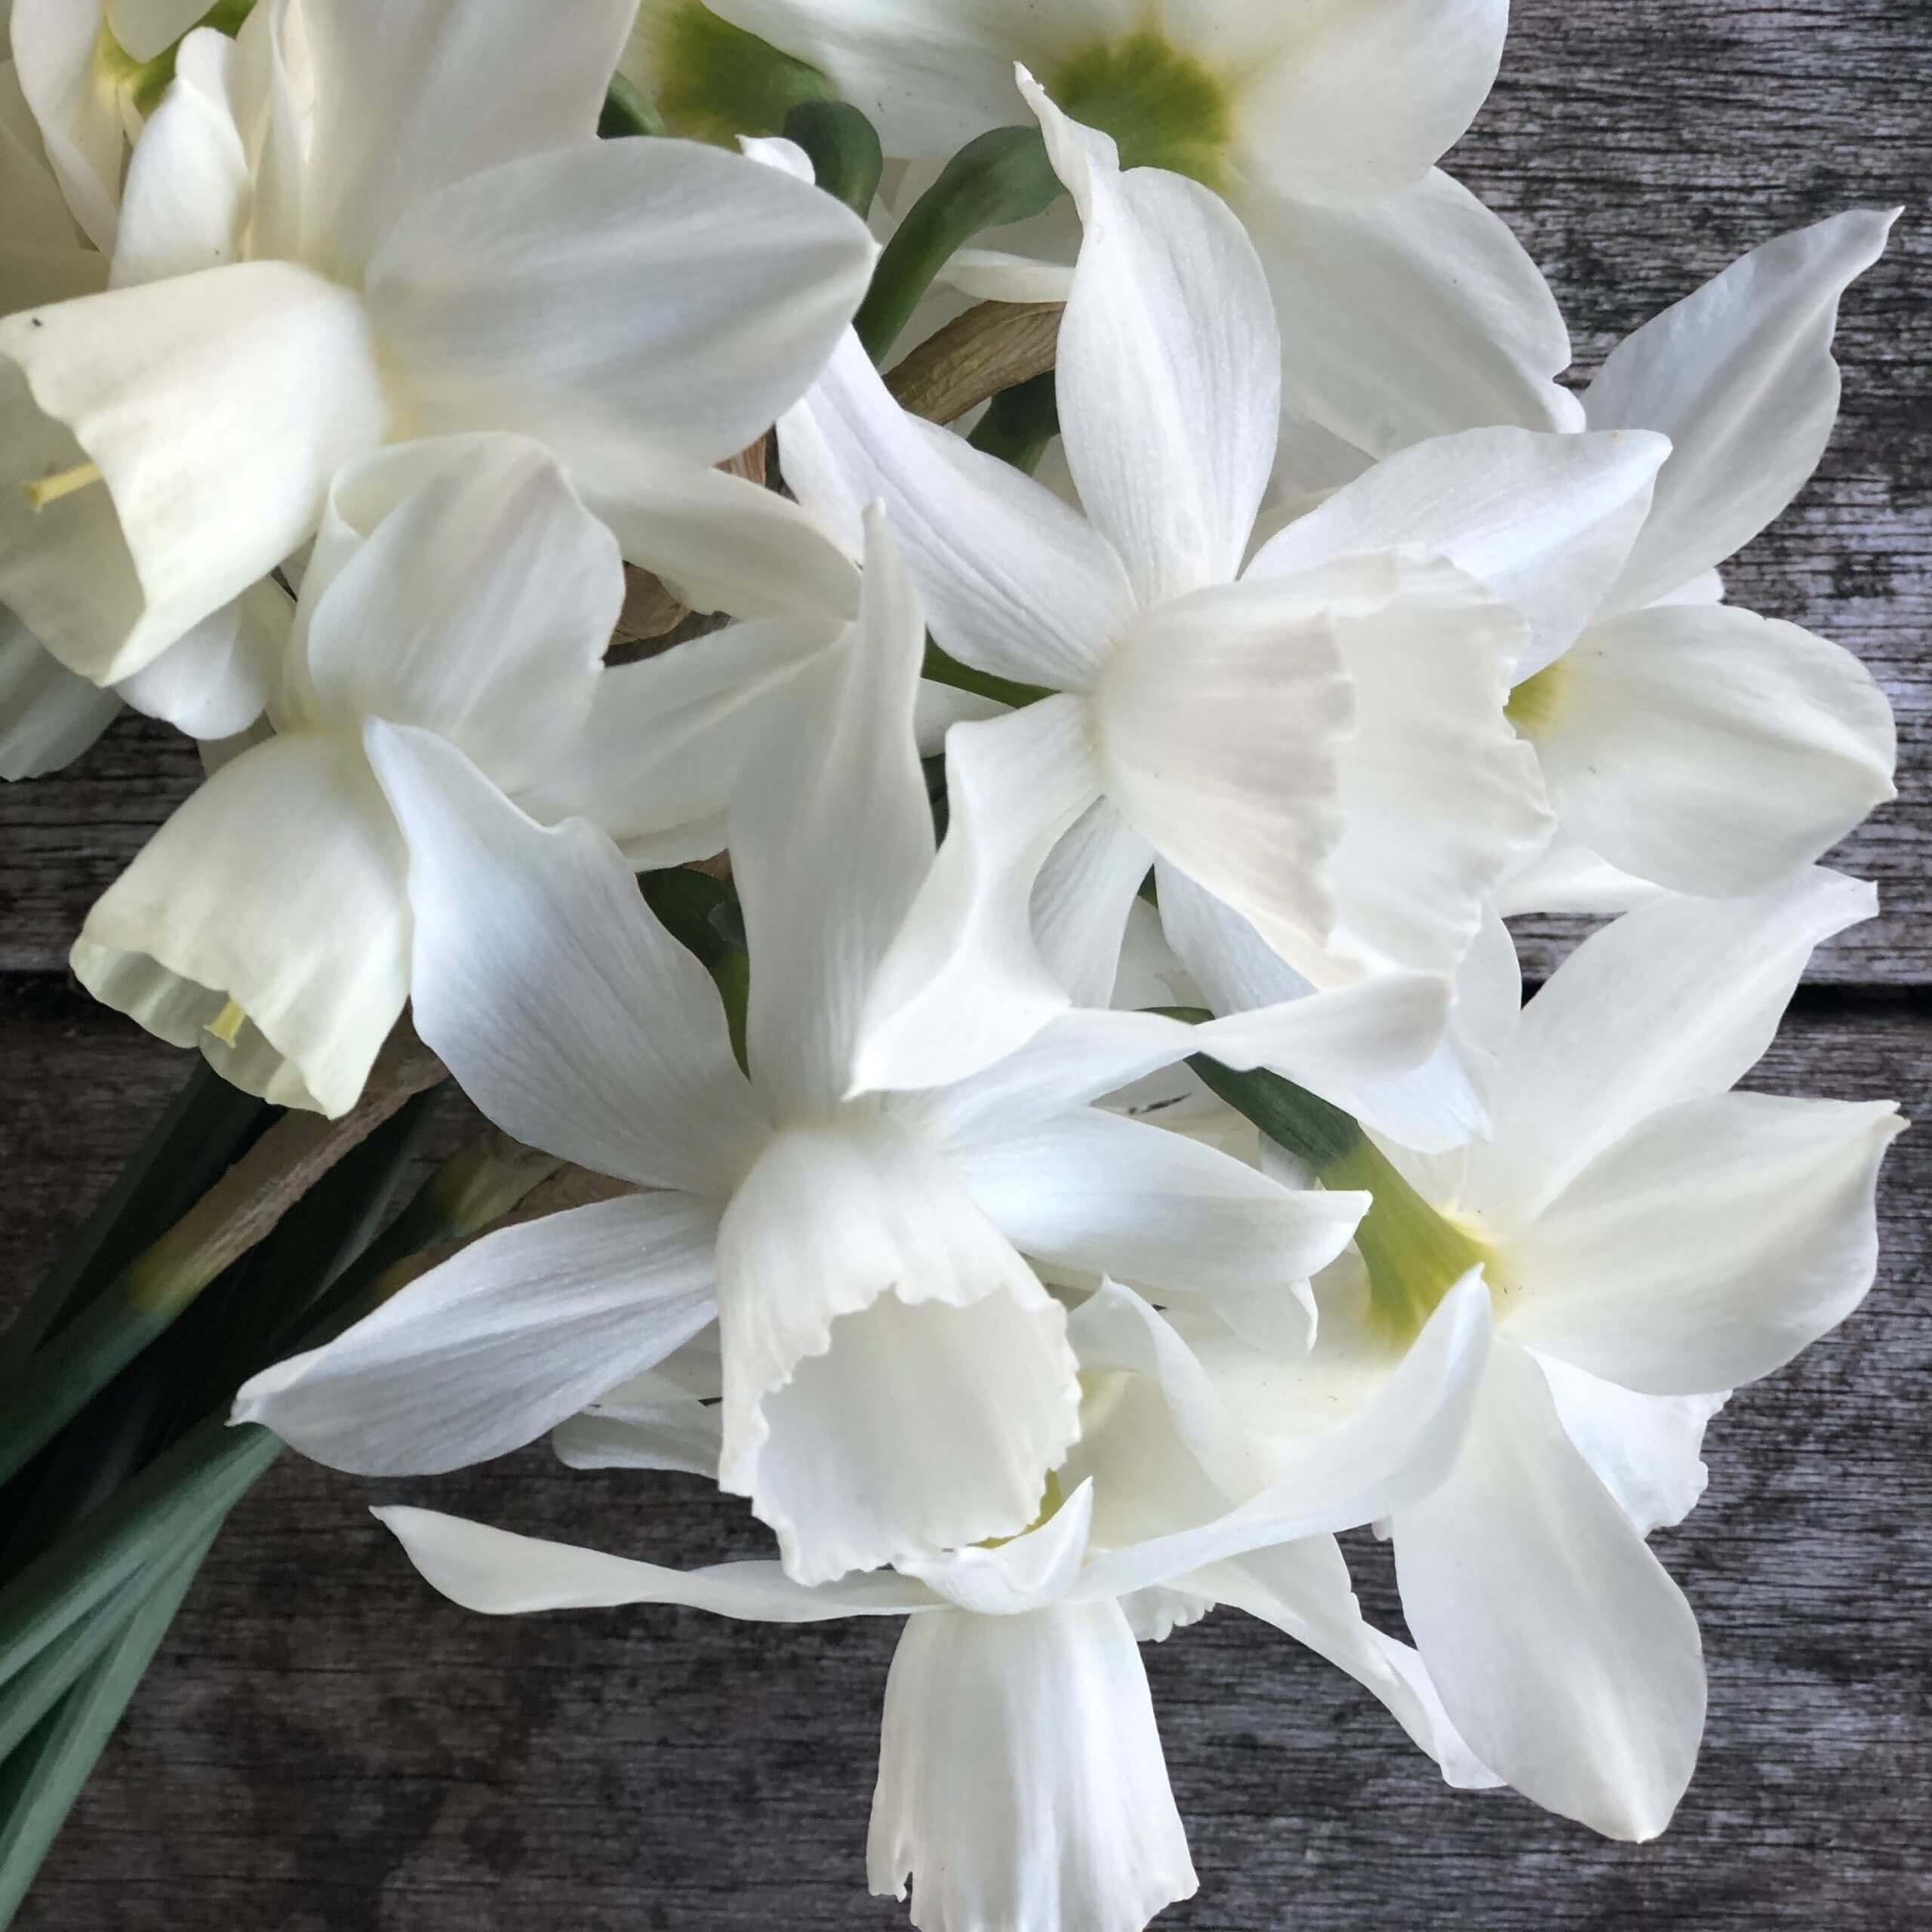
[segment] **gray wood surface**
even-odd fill
[[[863,1897],[863,1838],[890,1629],[856,1624],[781,1632],[655,1611],[495,1623],[458,1613],[420,1585],[364,1510],[398,1497],[688,1563],[761,1548],[757,1525],[688,1479],[569,1477],[538,1451],[438,1482],[375,1485],[285,1460],[237,1512],[19,1921],[36,1932],[141,1932],[191,1926],[318,1932],[891,1927],[903,1912]],[[1932,1470],[1932,1141],[1909,1135],[1894,1152],[1884,1194],[1887,1262],[1870,1305],[1840,1334],[1736,1401],[1712,1430],[1706,1503],[1657,1546],[1700,1613],[1712,1672],[1712,1713],[1701,1772],[1670,1835],[1641,1850],[1607,1845],[1507,1795],[1447,1792],[1364,1695],[1263,1628],[1224,1612],[1149,1654],[1157,1703],[1204,1890],[1161,1924],[1239,1931],[1395,1928],[1918,1927],[1932,1921],[1929,1470]],[[1932,10],[1921,0],[1517,0],[1515,37],[1496,100],[1454,165],[1518,226],[1562,292],[1586,368],[1627,329],[1758,241],[1850,204],[1921,201],[1932,168]],[[1730,576],[1739,601],[1808,623],[1860,651],[1888,685],[1903,728],[1903,798],[1847,847],[1841,863],[1881,883],[1888,915],[1826,958],[1757,1082],[1770,1090],[1916,1100],[1932,1059],[1927,933],[1932,586],[1932,237],[1921,204],[1847,306],[1845,420],[1820,481]],[[63,985],[58,965],[88,902],[193,779],[189,757],[146,727],[125,724],[72,776],[0,792],[0,1304],[23,1292],[180,1078],[179,1060]],[[1364,1599],[1392,1623],[1390,1582],[1372,1546],[1361,1551]],[[1567,937],[1554,929],[1531,948],[1543,965]]]

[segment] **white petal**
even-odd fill
[[[1611,599],[1612,609],[1631,609],[1663,595],[1740,549],[1780,512],[1814,471],[1837,417],[1841,379],[1830,351],[1841,295],[1880,256],[1896,214],[1857,210],[1780,238],[1746,256],[1702,288],[1644,326],[1613,352],[1583,399],[1591,427],[1658,429],[1671,438],[1675,453],[1660,477],[1653,515]]]
[[[1494,903],[1496,909],[1505,919],[1535,913],[1614,915],[1663,896],[1664,888],[1620,870],[1576,839],[1567,837],[1559,829],[1547,844],[1498,885]]]
[[[1168,1294],[1211,1297],[1223,1287],[1306,1299],[1307,1278],[1334,1260],[1351,1239],[1368,1202],[1358,1193],[1288,1191],[1217,1149],[1139,1122],[1090,1109],[999,1136],[991,1131],[956,1155],[957,1168],[979,1206],[1023,1252],[1061,1266],[1097,1271]]]
[[[646,844],[661,853],[681,834],[687,848],[663,866],[712,856],[727,843],[723,820],[746,755],[759,735],[764,707],[787,694],[799,670],[837,638],[844,627],[820,619],[767,619],[734,626],[633,664],[607,669],[596,678],[589,712],[574,734],[568,762],[519,792],[519,803],[542,823],[578,815],[606,829],[631,857]]]
[[[1068,121],[1029,76],[1021,84],[1041,125],[1054,165],[1081,211],[1085,232],[1060,335],[1057,385],[1066,454],[1083,505],[1124,560],[1142,602],[1149,605],[1237,577],[1274,461],[1280,404],[1281,343],[1260,261],[1239,222],[1220,199],[1195,182],[1153,168],[1121,174],[1112,142]]]
[[[734,1562],[690,1571],[672,1570],[561,1543],[531,1538],[420,1509],[391,1506],[371,1511],[401,1541],[409,1558],[433,1587],[466,1608],[491,1615],[642,1604],[677,1604],[743,1620],[804,1623],[860,1615],[893,1615],[933,1607],[934,1598],[921,1586],[891,1574],[860,1577],[814,1590],[795,1583],[775,1562]]]
[[[1554,380],[1571,360],[1567,331],[1546,284],[1505,223],[1439,169],[1416,185],[1366,207],[1321,206],[1259,192],[1239,197],[1239,208],[1266,266],[1287,354],[1284,399],[1295,410],[1356,447],[1380,457],[1430,436],[1503,423],[1543,430],[1581,427],[1581,408]]]
[[[155,58],[195,26],[208,10],[199,0],[105,0],[103,9],[106,23],[118,46],[136,62],[144,63]]]
[[[647,1185],[722,1193],[745,1171],[765,1131],[732,1054],[724,1015],[715,987],[694,957],[670,937],[645,907],[629,867],[607,838],[580,820],[546,830],[525,817],[452,748],[419,731],[372,725],[370,755],[409,844],[409,897],[416,915],[412,987],[415,1023],[472,1100],[506,1132],[580,1164]]]
[[[906,1558],[901,1563],[902,1574],[916,1577],[958,1609],[989,1616],[1012,1616],[1044,1607],[1072,1594],[1091,1543],[1095,1490],[1091,1481],[1081,1481],[1061,1505],[1033,1528],[1011,1540]]]
[[[503,789],[514,793],[545,779],[574,756],[574,740],[594,703],[602,658],[624,598],[623,565],[614,537],[581,503],[552,457],[540,445],[512,435],[480,435],[448,439],[406,455],[414,486],[388,514],[369,518],[364,541],[319,586],[304,580],[307,702],[315,715],[355,730],[366,716],[431,731],[457,746]],[[342,473],[331,494],[340,517],[352,513],[365,486],[359,472],[397,464],[398,453],[385,451]],[[382,480],[368,478],[368,494],[382,494]]]
[[[1121,642],[1097,695],[1095,726],[1109,800],[1161,856],[1249,917],[1292,964],[1323,961],[1332,911],[1324,872],[1342,829],[1337,760],[1354,719],[1353,702],[1335,638],[1334,600],[1370,589],[1386,595],[1387,559],[1350,561],[1286,583],[1263,580],[1199,591],[1146,614]]]
[[[1432,438],[1390,457],[1290,525],[1257,554],[1250,574],[1286,575],[1340,556],[1408,546],[1444,557],[1476,579],[1528,621],[1532,637],[1527,655],[1510,670],[1518,682],[1563,654],[1595,613],[1623,565],[1649,510],[1652,481],[1669,448],[1661,437],[1629,431],[1611,435],[1558,435],[1498,427]]]
[[[1617,1503],[1568,1442],[1534,1360],[1499,1341],[1464,1444],[1441,1487],[1395,1515],[1393,1542],[1405,1616],[1452,1719],[1479,1757],[1537,1803],[1615,1838],[1646,1841],[1663,1830],[1694,1768],[1705,1716],[1705,1682],[1697,1629],[1689,1607]]]
[[[1640,1125],[1595,1159],[1510,1247],[1505,1266],[1524,1284],[1502,1309],[1509,1334],[1540,1351],[1649,1395],[1686,1395],[1740,1385],[1772,1372],[1850,1315],[1869,1291],[1878,1263],[1874,1193],[1883,1153],[1905,1125],[1894,1106],[1730,1094],[1673,1106]]]
[[[233,56],[233,42],[213,30],[192,35],[177,53],[175,81],[149,119],[128,166],[110,285],[123,288],[220,266],[241,259],[253,198],[248,155],[230,109],[227,70]]]
[[[96,51],[102,23],[97,8],[70,0],[15,0],[11,20],[11,45],[20,83],[45,143],[48,157],[74,217],[97,248],[109,254],[114,248],[125,138],[115,92],[97,67]]]
[[[931,814],[912,726],[925,632],[921,611],[881,515],[870,512],[861,615],[839,645],[822,653],[795,678],[784,707],[769,709],[746,756],[730,814],[730,844],[753,961],[746,1040],[753,1079],[775,1121],[810,1118],[838,1104],[851,1084],[862,1012],[889,949],[933,863],[935,844]]]
[[[367,297],[389,350],[389,367],[422,433],[486,426],[520,430],[552,445],[585,489],[618,494],[638,452],[715,463],[743,449],[804,392],[856,308],[869,278],[874,249],[863,226],[831,197],[740,155],[660,139],[594,143],[505,164],[457,183],[397,222],[369,266]]]
[[[683,1391],[666,1377],[647,1371],[603,1395],[586,1411],[559,1425],[552,1433],[552,1451],[567,1466],[580,1469],[615,1468],[690,1473],[716,1480],[721,1448],[721,1416],[719,1408]]]
[[[1897,745],[1890,706],[1869,672],[1848,652],[1798,627],[1722,605],[1677,605],[1638,611],[1592,627],[1556,668],[1547,709],[1527,724],[1564,829],[1619,868],[1680,891],[1718,896],[1759,891],[1813,861],[1893,796]]]
[[[1492,1105],[1493,1138],[1472,1149],[1467,1200],[1505,1238],[1523,1227],[1596,1156],[1642,1121],[1672,1105],[1726,1092],[1751,1069],[1767,1046],[1815,946],[1875,913],[1877,898],[1870,886],[1816,869],[1752,900],[1718,901],[1671,897],[1641,906],[1583,943],[1527,1006],[1500,1072]]]
[[[1240,170],[1283,193],[1352,204],[1391,193],[1418,180],[1466,131],[1494,82],[1507,23],[1507,0],[1361,0],[1345,8],[1287,14],[1273,8],[1223,8],[1198,0],[1189,8],[1232,37],[1277,43],[1272,58],[1255,46],[1235,67]],[[1249,14],[1266,26],[1247,26]]]
[[[71,956],[74,973],[96,997],[176,1045],[197,1046],[228,1081],[278,1103],[339,1115],[352,1107],[408,995],[411,921],[401,838],[355,744],[304,734],[273,739],[223,767],[179,808],[91,912]],[[248,1021],[232,1047],[208,1030],[231,1000]]]
[[[231,1420],[262,1423],[310,1458],[355,1474],[438,1474],[509,1454],[574,1414],[612,1381],[654,1365],[713,1318],[716,1205],[678,1195],[645,1194],[607,1201],[497,1232],[417,1278],[334,1341],[258,1373],[238,1392]]]
[[[628,451],[618,463],[601,466],[592,506],[618,535],[628,560],[658,574],[680,601],[696,609],[746,617],[797,617],[814,611],[832,620],[848,620],[857,610],[858,581],[852,563],[817,518],[788,498],[731,472]]]
[[[1030,918],[1041,956],[1076,1005],[1103,1008],[1112,1003],[1129,915],[1154,862],[1152,848],[1127,826],[1113,807],[1103,799],[1093,805],[1053,851],[1035,883]]]
[[[314,533],[329,478],[343,462],[384,440],[390,414],[361,306],[353,294],[289,262],[253,261],[94,296],[0,321],[0,434],[11,457],[0,490],[0,595],[70,666],[103,682],[126,676],[278,565]],[[105,480],[33,511],[16,485],[92,461]]]
[[[925,1932],[1041,1932],[1076,1926],[1083,1932],[1138,1932],[1168,1904],[1194,1895],[1198,1884],[1170,1786],[1139,1647],[1118,1604],[1101,1601],[1001,1618],[949,1612],[912,1619],[902,1635],[889,1679],[867,1858],[872,1891],[900,1898],[912,1880],[914,1922]]]
[[[884,1117],[853,1110],[821,1128],[787,1131],[773,1141],[728,1208],[719,1239],[720,1315],[724,1367],[723,1487],[751,1498],[755,1512],[777,1531],[788,1571],[806,1582],[1020,1531],[1036,1515],[1045,1478],[1078,1432],[1078,1383],[1062,1312],[968,1195],[940,1152]]]
[[[1275,1445],[1271,1482],[1217,1521],[1109,1552],[1091,1562],[1081,1586],[1084,1592],[1118,1594],[1164,1581],[1246,1552],[1374,1521],[1411,1505],[1437,1484],[1462,1441],[1490,1348],[1489,1299],[1480,1274],[1473,1271],[1446,1295],[1408,1353],[1339,1426]]]
[[[629,0],[582,0],[552,17],[515,8],[476,7],[466,0],[417,0],[401,14],[386,0],[333,0],[328,7],[303,17],[315,66],[315,111],[305,218],[306,255],[346,280],[355,280],[401,214],[440,191],[501,163],[594,140],[605,94],[635,12]]]
[[[78,676],[55,659],[10,612],[0,608],[0,779],[14,780],[40,775],[66,765],[93,743],[122,708],[118,695]]]
[[[995,675],[1057,688],[1086,688],[1134,608],[1133,593],[1121,561],[1106,541],[1049,489],[952,434],[908,416],[889,394],[854,334],[842,338],[814,389],[779,426],[786,478],[800,499],[857,555],[861,512],[872,501],[884,500],[940,643],[955,657]]]
[[[1534,1350],[1566,1435],[1641,1535],[1683,1521],[1703,1495],[1709,1477],[1701,1454],[1706,1426],[1729,1398],[1726,1393],[1664,1397],[1642,1395]]]
[[[142,669],[118,682],[120,697],[146,714],[165,720],[193,737],[206,741],[222,741],[246,732],[262,715],[275,688],[288,642],[295,609],[287,593],[272,579],[263,579],[189,631]]]
[[[1030,920],[1034,884],[1055,844],[1094,803],[1098,794],[1085,703],[1064,694],[995,720],[955,727],[946,741],[949,829],[934,865],[871,986],[853,1059],[854,1091],[903,1091],[943,1085],[983,1070],[1022,1045],[1069,1003],[1069,995],[1041,955]]]

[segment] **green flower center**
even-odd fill
[[[1067,60],[1045,78],[1048,92],[1072,118],[1110,134],[1118,145],[1123,167],[1152,166],[1187,175],[1217,192],[1224,192],[1229,177],[1228,155],[1234,128],[1232,94],[1227,85],[1197,58],[1174,47],[1156,32],[1143,31],[1116,41],[1099,43]]]
[[[629,74],[653,94],[669,132],[728,146],[741,135],[771,136],[780,134],[791,110],[805,102],[835,97],[836,91],[823,73],[721,19],[697,0],[685,0],[685,5],[647,9],[634,45],[641,54],[644,72]]]
[[[1532,740],[1553,721],[1561,703],[1566,681],[1563,660],[1558,660],[1515,687],[1510,694],[1505,715],[1521,736]]]

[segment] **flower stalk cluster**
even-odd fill
[[[567,1466],[682,1472],[748,1503],[772,1555],[692,1571],[399,1507],[377,1512],[438,1591],[483,1613],[672,1603],[750,1620],[899,1618],[866,1865],[928,1932],[1135,1932],[1198,1886],[1140,1652],[1226,1608],[1313,1648],[1362,1684],[1452,1787],[1497,1786],[1620,1839],[1661,1832],[1693,1773],[1706,1693],[1695,1619],[1646,1540],[1696,1505],[1711,1416],[1857,1309],[1878,1267],[1872,1196],[1896,1109],[1741,1091],[1817,946],[1875,903],[1820,859],[1893,789],[1890,706],[1850,653],[1726,601],[1720,571],[1810,475],[1837,408],[1836,306],[1883,248],[1890,217],[1857,211],[1762,245],[1623,343],[1579,394],[1557,302],[1503,223],[1435,165],[1479,107],[1500,58],[1501,0],[1300,9],[1189,0],[1128,29],[1108,4],[580,0],[559,11],[445,0],[13,0],[0,122],[0,773],[23,780],[71,760],[130,705],[195,738],[208,777],[88,913],[72,965],[97,998],[195,1060],[190,1086],[5,1343],[0,1391],[0,1921],[13,1909],[225,1518],[285,1445],[352,1476],[431,1475],[546,1442]],[[1527,1003],[1507,916],[1580,909],[1609,918]],[[1366,1619],[1337,1536],[1371,1524],[1392,1541],[1410,1644]],[[490,1130],[392,1207],[448,1075]]]

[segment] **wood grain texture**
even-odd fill
[[[287,1458],[235,1515],[19,1921],[32,1932],[168,1932],[184,1925],[314,1932],[749,1931],[901,1926],[903,1909],[864,1897],[863,1844],[890,1628],[860,1623],[781,1632],[661,1611],[494,1622],[458,1613],[420,1585],[364,1507],[401,1498],[687,1564],[763,1549],[756,1524],[689,1480],[567,1475],[537,1451],[465,1475],[404,1486],[356,1482]],[[1700,1614],[1712,1672],[1712,1712],[1701,1772],[1669,1835],[1644,1848],[1610,1846],[1508,1795],[1449,1793],[1364,1694],[1260,1626],[1224,1613],[1148,1654],[1174,1777],[1204,1888],[1162,1927],[1312,1932],[1622,1932],[1791,1925],[1879,1932],[1932,1923],[1932,1645],[1927,1472],[1932,1469],[1932,1140],[1912,1134],[1894,1150],[1883,1195],[1886,1266],[1871,1303],[1843,1332],[1736,1401],[1712,1429],[1706,1503],[1657,1545]],[[1832,635],[1873,664],[1900,711],[1904,795],[1841,856],[1885,890],[1887,918],[1834,947],[1756,1083],[1773,1090],[1915,1100],[1932,1066],[1927,859],[1932,855],[1932,324],[1924,183],[1932,177],[1932,19],[1923,0],[1523,0],[1497,97],[1451,165],[1515,223],[1561,292],[1586,371],[1624,332],[1760,241],[1850,205],[1912,202],[1887,260],[1853,292],[1840,340],[1847,389],[1841,429],[1818,481],[1729,575],[1737,600]],[[0,1300],[21,1294],[181,1078],[177,1057],[43,977],[0,984]],[[187,748],[129,720],[72,775],[0,792],[0,974],[56,969],[88,904],[195,776]],[[1383,1553],[1358,1547],[1371,1611],[1395,1615]],[[1531,970],[1544,971],[1571,936],[1558,926],[1532,934]]]

